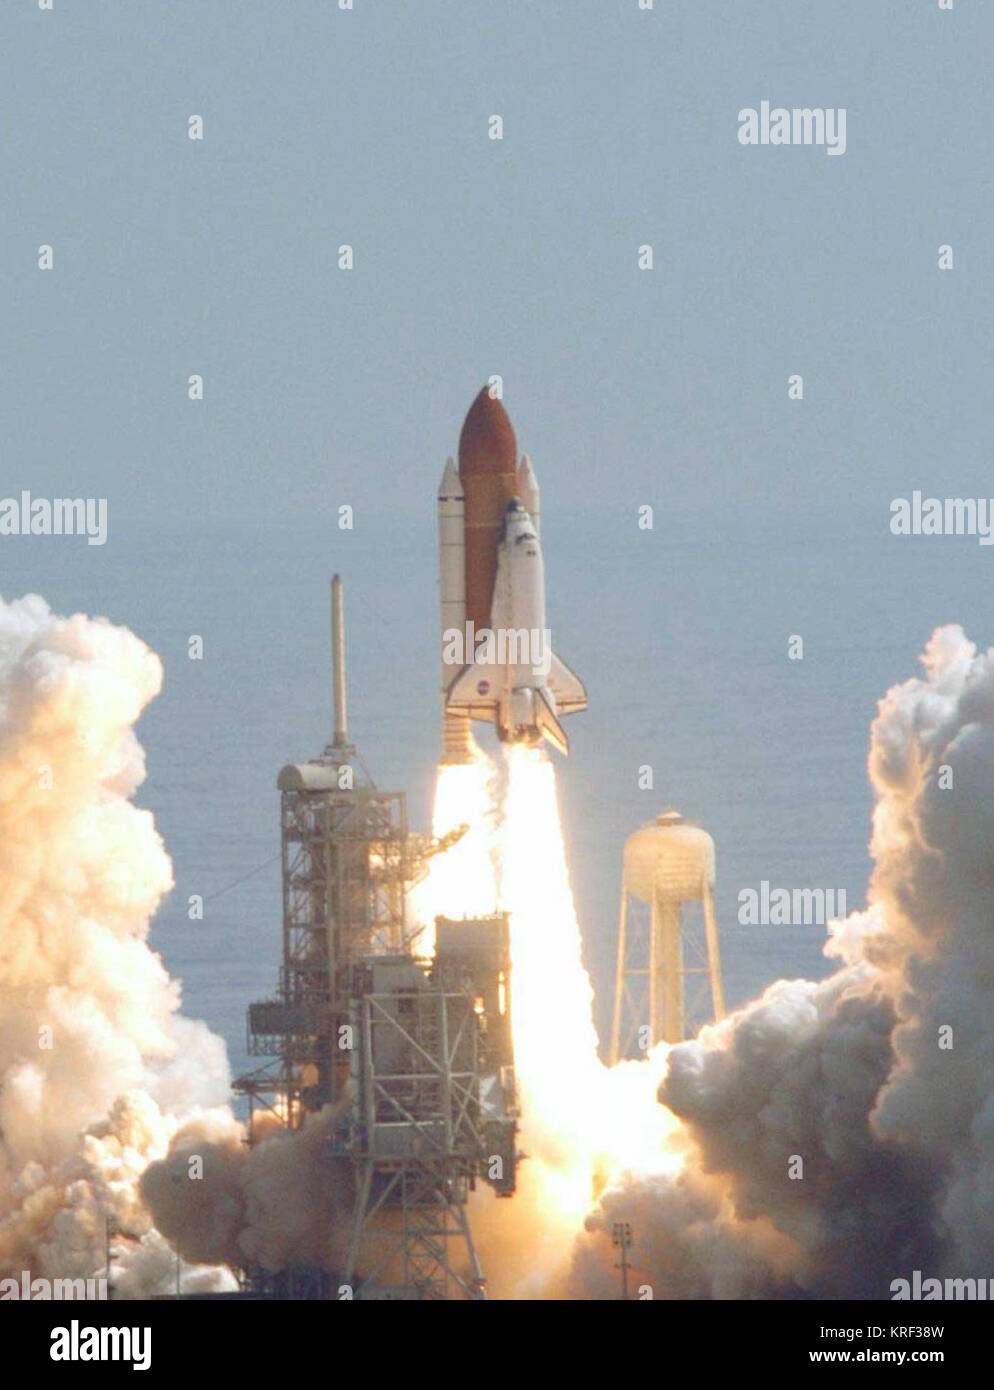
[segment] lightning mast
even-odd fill
[[[468,1191],[480,1177],[505,1196],[514,1190],[516,1117],[509,1021],[509,949],[506,917],[437,925],[435,958],[428,962],[415,955],[420,925],[408,921],[408,892],[427,872],[429,860],[462,837],[465,826],[438,840],[408,830],[405,793],[377,789],[348,736],[343,585],[337,574],[331,584],[331,637],[334,722],[331,741],[317,759],[285,766],[279,774],[283,893],[283,959],[277,997],[248,1007],[249,1052],[272,1059],[234,1084],[249,1102],[249,1143],[259,1142],[255,1118],[265,1111],[293,1131],[328,1107],[328,1182],[352,1194],[351,1234],[336,1266],[318,1269],[246,1270],[247,1285],[270,1296],[340,1297],[343,1285],[362,1298],[484,1297],[485,1285],[465,1215]]]

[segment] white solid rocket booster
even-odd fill
[[[536,477],[527,454],[523,454],[517,470],[517,494],[531,519],[536,537],[540,537],[540,492]]]
[[[437,509],[439,556],[441,689],[444,703],[448,688],[459,671],[457,666],[444,663],[445,632],[454,629],[461,633],[465,631],[466,611],[465,586],[465,534],[464,521],[465,505],[464,490],[452,457],[447,459],[437,497]],[[470,733],[468,716],[460,712],[446,711],[444,715],[443,740],[444,744],[443,761],[448,763],[469,761]]]
[[[437,497],[438,509],[439,569],[441,633],[452,628],[463,632],[465,621],[465,588],[464,491],[452,457],[447,459]],[[442,689],[444,693],[450,683],[454,673],[451,665],[442,662]]]

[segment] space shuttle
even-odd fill
[[[460,435],[458,468],[448,459],[438,494],[439,573],[440,577],[444,762],[462,762],[471,759],[470,720],[492,722],[501,741],[537,745],[546,740],[564,756],[570,748],[561,717],[587,707],[585,686],[553,650],[546,621],[544,565],[539,534],[539,488],[528,457],[518,462],[515,436],[503,404],[484,387],[469,410]]]

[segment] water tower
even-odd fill
[[[710,996],[708,1015],[716,1020],[724,1016],[724,1006],[718,940],[714,909],[715,849],[711,836],[670,808],[632,834],[624,848],[616,981],[610,1055],[611,1064],[634,1053],[640,1027],[649,1026],[650,1046],[662,1041],[677,1043],[685,1039],[688,1017],[688,981]],[[700,902],[704,933],[694,932],[684,919],[684,904]],[[632,903],[643,905],[633,912]]]

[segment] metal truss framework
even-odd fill
[[[485,1286],[466,1217],[466,1194],[490,1156],[488,1140],[480,1115],[481,1078],[478,1017],[471,992],[430,987],[413,992],[407,984],[391,992],[365,992],[356,999],[354,1015],[361,1042],[354,1055],[358,1098],[351,1147],[357,1170],[357,1195],[344,1281],[352,1282],[362,1253],[366,1254],[365,1271],[357,1286],[357,1297],[386,1272],[423,1298],[449,1298],[455,1285],[468,1298],[483,1298]]]
[[[702,896],[700,920],[688,919],[684,904],[655,900],[647,905],[622,890],[619,918],[619,959],[611,1047],[611,1061],[645,1054],[639,1038],[640,1029],[647,1027],[650,1047],[661,1041],[678,1042],[694,1034],[703,1023],[722,1017],[724,1008],[713,901],[709,892]]]
[[[279,997],[249,1006],[249,1051],[267,1061],[235,1083],[249,1105],[249,1143],[257,1141],[255,1118],[265,1111],[293,1130],[329,1102],[347,1107],[328,1147],[331,1159],[349,1165],[355,1198],[346,1266],[320,1294],[322,1271],[246,1271],[249,1287],[274,1290],[273,1296],[337,1296],[343,1284],[361,1298],[483,1298],[485,1286],[466,1217],[467,1192],[481,1175],[503,1196],[514,1190],[516,1124],[510,1048],[507,919],[454,924],[460,945],[431,963],[414,959],[405,895],[427,871],[428,860],[459,838],[465,827],[438,841],[408,832],[405,796],[339,778],[345,763],[316,762],[280,774],[284,928]]]

